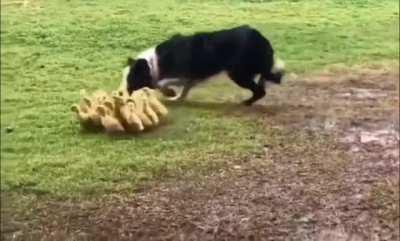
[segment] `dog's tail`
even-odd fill
[[[264,74],[263,74],[262,78],[263,77],[265,81],[270,81],[277,84],[280,84],[285,73],[285,65],[284,61],[276,57],[275,57],[273,61],[273,65],[271,69]]]

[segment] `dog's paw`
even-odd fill
[[[177,96],[177,94],[175,90],[170,88],[162,88],[160,91],[162,92],[164,96],[168,97],[173,98]]]
[[[255,102],[253,100],[249,99],[244,101],[243,100],[242,105],[248,106],[250,106]]]
[[[177,96],[172,97],[168,97],[167,100],[176,102],[180,102],[184,101],[185,98],[180,94],[175,95]]]
[[[171,97],[169,97],[165,98],[169,101],[176,101],[176,102],[180,100],[179,96],[178,95]]]

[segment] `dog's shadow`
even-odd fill
[[[193,101],[165,101],[166,105],[173,108],[179,108],[184,107],[194,109],[208,110],[215,111],[219,111],[233,108],[238,106],[240,105],[236,103],[226,102],[213,102]]]
[[[181,113],[185,113],[186,113],[187,109],[211,112],[217,116],[225,116],[237,118],[247,118],[251,120],[264,118],[265,117],[278,119],[282,116],[298,110],[300,106],[296,105],[291,105],[287,103],[277,103],[255,104],[248,106],[241,103],[225,101],[226,102],[216,102],[192,101],[188,100],[183,102],[171,101],[165,101],[166,106],[172,112],[176,111],[181,112],[178,116],[171,115],[161,124],[146,131],[134,134],[130,134],[106,135],[114,140],[126,140],[139,137],[146,138],[153,138],[176,130],[170,127],[181,123],[181,121],[177,119],[182,118]],[[81,134],[88,136],[91,136],[103,131],[88,131],[82,130]]]
[[[286,104],[254,104],[250,106],[244,104],[239,102],[215,102],[193,101],[184,101],[180,102],[174,101],[166,101],[165,103],[170,107],[175,108],[179,108],[183,107],[186,108],[203,110],[210,111],[220,114],[230,115],[237,116],[259,116],[264,115],[273,116],[277,115],[281,112],[286,111],[292,107]]]

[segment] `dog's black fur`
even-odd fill
[[[127,88],[130,93],[145,86],[153,88],[159,88],[158,83],[160,80],[174,78],[185,81],[179,81],[179,84],[184,85],[186,92],[197,83],[209,77],[219,73],[225,71],[232,80],[241,87],[251,90],[253,94],[251,98],[244,102],[249,105],[265,96],[265,81],[268,81],[279,84],[284,73],[283,70],[273,72],[274,62],[274,51],[269,41],[256,30],[248,26],[241,26],[235,28],[212,32],[201,32],[190,36],[176,35],[161,43],[155,47],[155,52],[158,62],[158,74],[157,78],[152,77],[150,71],[151,65],[144,59],[138,59],[135,61],[130,60],[130,69],[127,81]],[[260,77],[257,82],[254,79],[259,73]]]

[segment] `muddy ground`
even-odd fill
[[[242,160],[227,160],[224,168],[212,171],[208,176],[185,176],[177,179],[149,184],[138,190],[135,196],[112,197],[108,200],[79,203],[67,202],[45,202],[34,209],[34,218],[23,219],[9,214],[3,227],[2,238],[6,240],[200,240],[315,240],[322,241],[395,240],[399,238],[399,73],[389,69],[365,69],[357,71],[321,74],[308,77],[289,76],[289,80],[280,88],[273,87],[265,100],[253,107],[227,110],[225,114],[253,116],[263,121],[265,135],[264,148],[260,153]]]

